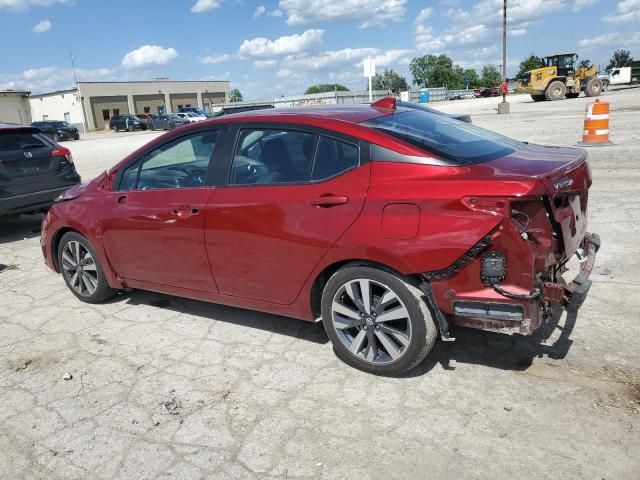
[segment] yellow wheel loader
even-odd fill
[[[531,95],[534,101],[552,100],[551,101],[567,98],[577,98],[583,90],[586,96],[592,97],[600,95],[604,89],[603,81],[596,76],[596,68],[594,64],[587,67],[577,67],[578,54],[574,53],[562,53],[551,56],[545,57],[546,66],[528,71],[520,81],[520,89]]]

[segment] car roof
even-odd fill
[[[31,133],[40,133],[40,130],[37,128],[29,126],[24,126],[19,124],[7,123],[0,123],[0,132],[7,131],[19,131]]]
[[[286,117],[310,117],[320,119],[329,119],[342,121],[355,124],[361,123],[374,118],[395,113],[400,113],[404,111],[410,111],[410,109],[399,107],[395,109],[390,109],[374,107],[369,104],[351,104],[349,105],[329,105],[307,106],[254,110],[229,114],[216,120],[224,122],[231,122],[240,121],[244,122],[253,120],[258,121],[268,121],[268,119],[276,119]]]

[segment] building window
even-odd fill
[[[103,120],[108,120],[110,119],[109,110],[107,109],[103,109],[102,112]]]
[[[64,115],[64,120],[65,122],[70,123],[70,114],[69,112],[65,112]]]
[[[119,114],[119,109],[113,109],[113,114],[114,116],[118,116]]]
[[[49,120],[48,119],[48,115],[43,115],[42,117],[43,121]]]
[[[144,108],[144,113],[146,114],[150,113],[151,109],[150,107],[146,106]]]

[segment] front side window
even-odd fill
[[[508,155],[524,147],[523,143],[465,122],[444,116],[423,111],[416,110],[378,117],[363,123],[363,125],[388,134],[444,159],[455,165],[465,165],[481,163]]]
[[[205,186],[205,180],[210,161],[214,151],[218,135],[218,131],[208,131],[191,135],[168,143],[157,148],[129,167],[124,171],[120,183],[120,191],[177,188],[196,188]]]
[[[230,180],[230,184],[241,185],[258,184],[262,185],[296,183],[309,181],[315,152],[318,140],[318,135],[300,131],[280,129],[242,129],[239,134],[234,154]]]

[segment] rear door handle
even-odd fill
[[[324,208],[331,207],[348,203],[348,196],[341,196],[330,194],[325,194],[327,195],[322,195],[310,201],[309,204],[313,206],[324,207]]]

